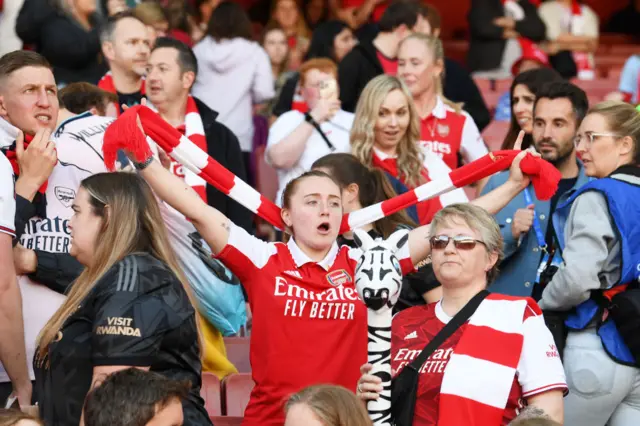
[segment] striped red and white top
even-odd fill
[[[448,424],[440,413],[443,403],[440,398],[446,393],[449,401],[459,398],[476,401],[482,409],[476,413],[500,407],[504,408],[500,425],[506,425],[515,418],[525,398],[554,389],[567,389],[563,367],[551,334],[545,325],[543,317],[532,309],[525,299],[518,300],[498,295],[493,295],[484,300],[474,315],[428,358],[421,369],[413,424],[417,426],[431,426]],[[392,368],[399,371],[412,361],[432,338],[451,320],[438,303],[407,309],[395,316],[392,325]],[[484,344],[475,345],[475,355],[468,354],[459,344],[464,332],[480,328],[484,338]],[[502,364],[511,357],[509,348],[514,348],[515,371]],[[466,374],[469,364],[458,370],[461,360],[468,364],[472,363],[473,376],[459,377]],[[449,377],[448,384],[443,383],[445,372]],[[494,312],[502,312],[497,321]],[[509,313],[520,316],[520,322]],[[493,424],[480,421],[472,424]]]
[[[267,243],[252,236],[241,228],[232,224],[228,244],[217,256],[240,280],[247,291],[253,315],[253,329],[251,337],[250,355],[253,378],[256,384],[245,412],[243,425],[282,425],[284,421],[283,405],[288,396],[310,385],[325,383],[340,385],[354,391],[360,374],[359,367],[367,361],[367,309],[356,293],[354,278],[356,264],[361,254],[360,250],[334,244],[322,262],[314,262],[298,247],[293,238],[287,243]],[[397,254],[404,272],[413,271],[407,244]]]

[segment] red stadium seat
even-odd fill
[[[226,337],[224,340],[226,350],[227,358],[235,366],[239,373],[251,373],[250,354],[250,338],[246,337]]]
[[[251,392],[255,384],[250,374],[244,373],[240,373],[238,374],[232,374],[226,377],[223,381],[223,391],[224,411],[226,415],[233,416],[244,416],[244,412],[249,401]]]
[[[510,126],[510,122],[506,121],[497,121],[493,120],[483,131],[482,136],[490,151],[499,150],[502,144]]]
[[[204,400],[207,413],[211,416],[218,416],[222,414],[221,403],[221,383],[217,376],[211,373],[203,372],[202,375],[202,379],[201,396]]]
[[[215,426],[241,426],[243,419],[243,417],[231,416],[210,416],[210,419]]]

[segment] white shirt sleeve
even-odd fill
[[[546,39],[552,41],[558,38],[562,32],[562,15],[560,12],[560,8],[553,2],[548,2],[540,5],[538,9],[538,14],[546,27]]]
[[[266,153],[268,153],[269,149],[280,142],[294,131],[298,126],[304,122],[304,115],[298,111],[294,111],[292,110],[280,115],[270,128],[267,142]],[[269,161],[269,156],[265,155],[266,162],[271,165]]]
[[[481,136],[476,124],[471,116],[467,113],[463,112],[465,116],[465,120],[462,134],[461,153],[466,163],[474,161],[484,156],[489,152],[484,141]]]
[[[584,28],[583,35],[595,38],[599,38],[599,17],[592,9],[585,5],[582,6],[582,11],[584,18],[585,23]]]
[[[523,329],[524,342],[520,359],[517,369],[518,381],[522,389],[522,397],[526,398],[555,389],[567,390],[567,385],[563,366],[552,336],[545,323],[542,315],[537,315],[528,308],[530,316],[524,320]]]
[[[252,84],[252,99],[254,103],[261,103],[266,101],[275,97],[274,78],[272,71],[270,60],[265,50],[259,45],[255,59],[257,65],[255,71]]]
[[[15,200],[15,189],[13,171],[12,167],[8,159],[0,151],[0,232],[8,234],[15,238],[15,213],[16,209]]]

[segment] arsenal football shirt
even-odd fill
[[[15,237],[15,202],[14,179],[13,170],[9,161],[1,151],[0,153],[0,232]]]
[[[310,385],[329,383],[343,386],[355,392],[360,373],[358,368],[367,361],[367,309],[356,293],[354,278],[355,266],[361,254],[360,250],[334,244],[325,258],[319,262],[314,262],[305,255],[291,238],[288,243],[267,243],[252,236],[241,228],[230,223],[231,229],[227,246],[218,254],[218,258],[237,276],[246,288],[253,315],[253,329],[251,337],[250,358],[255,384],[244,418],[244,425],[282,425],[284,421],[283,404],[290,395]],[[397,255],[404,273],[413,271],[407,244]]]
[[[524,399],[534,395],[555,389],[567,390],[563,367],[551,334],[545,324],[542,316],[538,316],[528,307],[524,314],[524,341],[519,363],[504,413],[502,425],[506,425],[517,416],[518,410],[524,406]],[[435,336],[451,319],[443,310],[440,302],[422,306],[412,307],[401,312],[394,317],[392,325],[392,368],[398,372],[413,360]],[[445,369],[452,354],[466,327],[465,323],[437,349],[430,355],[421,368],[414,417],[414,426],[436,426],[438,421],[440,390]],[[491,392],[491,383],[486,383],[486,390]]]
[[[445,104],[442,98],[438,96],[436,105],[430,115],[421,120],[421,139],[420,144],[425,148],[438,155],[452,170],[459,167],[458,153],[466,163],[471,162],[487,154],[488,150],[472,117],[466,112],[462,110],[458,113],[452,108]]]

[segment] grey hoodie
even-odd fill
[[[247,152],[251,151],[253,135],[252,108],[253,104],[262,103],[274,97],[274,80],[268,55],[258,43],[241,38],[227,39],[217,42],[208,35],[193,48],[198,61],[198,73],[196,81],[192,89],[193,95],[200,99],[212,109],[219,113],[218,121],[230,128],[238,137],[242,151]]]

